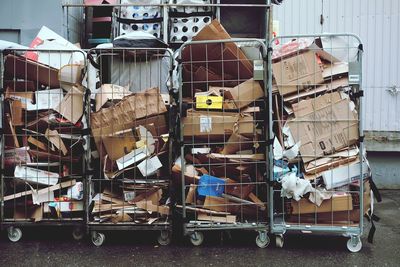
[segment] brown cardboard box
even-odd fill
[[[14,78],[29,80],[33,81],[51,88],[60,88],[60,83],[58,79],[58,70],[49,66],[41,64],[37,62],[33,61],[21,56],[7,55],[5,61],[5,74]]]
[[[204,82],[201,84],[197,84],[194,89],[202,88],[206,90],[207,83],[211,82],[215,86],[235,86],[239,83],[235,82],[230,83],[222,81],[232,80],[240,82],[250,79],[253,75],[253,65],[246,57],[239,47],[233,42],[227,43],[192,44],[185,47],[182,52],[183,74],[183,81],[189,83],[185,88],[190,88],[190,83],[195,81]],[[231,38],[218,20],[214,20],[212,23],[204,27],[193,39],[193,41],[218,40],[225,40]]]
[[[314,51],[307,51],[302,53],[293,55],[292,57],[285,58],[278,62],[272,64],[273,74],[277,84],[280,95],[285,95],[297,92],[316,85],[323,83],[324,81],[322,74],[322,69],[317,56]]]
[[[314,99],[306,100],[300,102],[294,106],[295,119],[288,122],[291,133],[296,143],[300,142],[300,152],[305,163],[328,154],[330,154],[356,143],[359,135],[358,128],[358,117],[355,111],[350,109],[351,102],[347,99],[341,99],[340,93],[336,92],[331,94],[326,94],[320,97]]]
[[[241,109],[253,103],[258,99],[264,97],[265,93],[259,82],[251,79],[242,83],[237,86],[232,88],[222,87],[210,87],[209,91],[210,90],[217,91],[223,91],[225,100],[232,101],[235,105],[235,109]]]
[[[319,207],[307,199],[304,198],[299,201],[292,201],[291,204],[292,210],[292,214],[296,215],[299,214],[311,214],[329,212],[344,211],[348,211],[353,210],[353,205],[352,198],[351,194],[345,193],[341,193],[337,192],[339,193],[334,194],[331,199],[325,200],[322,203]]]
[[[193,137],[217,139],[227,137],[228,139],[230,135],[235,132],[242,135],[254,135],[255,131],[255,125],[253,117],[249,115],[244,116],[240,114],[230,113],[206,112],[203,113],[199,112],[188,112],[187,117],[183,118],[183,133],[184,137]]]

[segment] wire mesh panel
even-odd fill
[[[96,69],[89,78],[90,84],[96,84],[96,88],[92,90],[90,112],[91,140],[91,167],[94,171],[88,180],[90,191],[88,202],[88,221],[93,243],[98,246],[104,242],[105,234],[99,231],[116,230],[159,230],[161,234],[158,240],[160,244],[165,245],[170,242],[170,204],[169,191],[171,162],[169,112],[170,106],[169,91],[170,75],[172,68],[172,60],[171,53],[166,49],[147,48],[135,49],[114,48],[106,50],[98,49],[91,50],[89,54],[91,65]]]
[[[358,37],[348,34],[343,35],[299,36],[282,37],[272,41],[270,77],[270,120],[270,135],[275,136],[270,154],[270,201],[271,231],[277,235],[277,246],[283,246],[282,234],[292,230],[310,233],[315,232],[343,234],[350,237],[348,249],[355,252],[361,249],[360,237],[363,229],[363,215],[369,211],[371,201],[370,188],[370,170],[363,144],[363,130],[361,117],[362,77],[362,45]]]
[[[179,53],[179,68],[181,75],[179,97],[179,104],[181,153],[173,168],[173,175],[181,185],[181,198],[176,206],[181,210],[185,221],[184,226],[185,234],[190,235],[192,244],[199,245],[203,242],[203,230],[247,229],[258,231],[257,244],[261,247],[267,247],[269,240],[267,236],[266,174],[267,170],[266,151],[266,116],[264,60],[266,53],[263,43],[251,40],[232,40],[216,19],[195,37],[195,41],[185,43]],[[216,41],[200,41],[206,36]]]
[[[1,193],[2,225],[8,227],[8,235],[10,240],[17,241],[22,237],[22,231],[17,227],[24,226],[46,224],[83,226],[84,202],[83,203],[84,188],[82,179],[84,167],[82,154],[84,150],[82,135],[86,122],[83,116],[85,88],[82,83],[85,67],[85,52],[78,50],[8,50],[2,52],[1,64],[2,68],[2,87],[4,91],[1,116],[2,120],[1,161],[2,165]],[[74,232],[74,237],[78,239],[83,237],[79,227]]]

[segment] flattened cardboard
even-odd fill
[[[60,103],[55,109],[58,113],[62,115],[65,119],[69,120],[71,123],[76,124],[81,118],[83,114],[83,111],[84,107],[83,102],[84,92],[80,89],[78,89],[78,87],[73,86]]]
[[[11,121],[14,127],[15,126],[24,126],[25,124],[25,114],[24,110],[26,107],[26,105],[22,102],[17,100],[15,101],[10,101],[9,103],[10,105]]]
[[[310,88],[298,93],[284,96],[284,101],[287,102],[293,102],[295,103],[302,99],[306,98],[307,97],[314,97],[319,94],[327,92],[333,92],[341,88],[349,86],[349,83],[348,78],[339,78],[341,79],[330,80],[327,82],[314,88]]]
[[[119,159],[116,160],[117,165],[119,170],[121,170],[130,166],[135,163],[139,162],[144,159],[150,156],[150,152],[149,152],[147,147],[145,146],[131,151],[130,153],[125,155]]]
[[[209,221],[217,223],[235,223],[236,221],[237,220],[235,215],[227,215],[223,216],[211,215],[203,213],[198,213],[197,218],[197,220],[202,221]]]
[[[251,79],[242,83],[237,86],[232,88],[216,87],[211,87],[212,90],[219,90],[224,92],[224,96],[226,100],[231,101],[236,105],[236,109],[241,109],[253,103],[254,103],[265,95],[265,93],[259,82]]]
[[[253,148],[254,144],[252,139],[244,137],[244,136],[233,133],[228,140],[228,141],[225,145],[223,151],[222,149],[221,154],[227,155],[232,154],[234,154],[240,151],[251,149]]]
[[[54,68],[47,66],[20,56],[11,55],[7,55],[5,59],[5,71],[6,75],[16,78],[21,79],[33,81],[42,85],[47,86],[51,88],[60,88],[60,83],[58,79],[58,70]]]
[[[5,80],[4,82],[4,86],[6,89],[7,90],[14,92],[25,92],[32,91],[32,92],[36,90],[35,85],[33,81],[26,80],[20,81],[22,80]]]
[[[98,151],[102,151],[102,144],[101,140],[103,136],[107,136],[113,133],[133,128],[138,125],[139,119],[143,119],[142,122],[145,123],[151,119],[151,116],[161,115],[167,112],[166,108],[158,88],[153,88],[145,91],[124,97],[121,101],[114,106],[107,108],[103,108],[99,111],[91,114],[91,127],[93,136],[95,140]]]
[[[300,152],[305,163],[315,159],[334,152],[354,144],[358,141],[359,134],[358,129],[358,117],[355,111],[351,109],[351,102],[347,99],[340,99],[340,93],[336,92],[331,94],[326,94],[321,97],[309,100],[299,102],[299,106],[295,110],[295,114],[302,114],[295,119],[288,122],[289,128],[296,144],[300,142]]]
[[[53,185],[57,184],[59,178],[59,174],[37,169],[24,166],[16,166],[14,173],[15,178],[18,178],[23,180],[29,183],[38,184],[49,185]]]
[[[64,156],[68,154],[68,151],[57,130],[53,130],[47,129],[45,133],[46,138],[48,139],[50,143],[54,145],[56,148],[62,152]]]
[[[292,200],[291,203],[292,210],[292,214],[296,215],[299,214],[305,214],[329,212],[344,211],[349,211],[353,210],[353,205],[352,198],[351,194],[345,193],[335,193],[331,199],[325,200],[322,203],[319,207],[307,199],[304,198],[297,202],[297,201]]]
[[[32,136],[29,136],[28,140],[27,138],[28,143],[29,143],[38,148],[44,151],[48,151],[48,149],[49,149],[47,145],[37,139]]]
[[[308,51],[303,53],[284,59],[278,62],[272,64],[273,74],[277,84],[280,95],[285,95],[298,92],[310,87],[323,83],[324,81],[322,74],[322,68],[314,51]]]
[[[48,90],[44,90],[36,91],[35,94],[35,104],[29,103],[27,103],[27,110],[30,111],[46,110],[53,109],[53,110],[57,108],[57,107],[61,102],[63,98],[63,90],[61,89],[52,89]]]
[[[118,159],[131,152],[135,147],[136,141],[132,130],[128,130],[120,133],[111,134],[111,135],[103,137],[103,143],[108,156],[113,161]]]
[[[110,101],[117,100],[121,100],[125,97],[132,94],[132,92],[130,92],[128,88],[112,84],[103,84],[99,90],[96,94],[95,100],[96,102],[96,112],[100,110],[105,103],[110,100]]]
[[[22,147],[18,148],[6,149],[4,151],[4,165],[6,168],[11,168],[17,165],[25,164],[31,162],[31,160],[30,156],[28,152],[29,151],[29,147]]]
[[[143,161],[137,166],[142,175],[145,177],[153,175],[157,172],[158,168],[159,169],[163,166],[158,157],[156,156],[149,159],[147,159]]]

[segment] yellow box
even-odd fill
[[[199,109],[222,109],[224,98],[221,96],[203,96],[199,95],[201,96],[196,96],[196,108]]]

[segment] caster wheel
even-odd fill
[[[157,240],[160,245],[165,246],[169,245],[171,242],[171,232],[169,231],[161,231],[161,232]]]
[[[105,236],[104,234],[99,232],[93,231],[91,235],[91,239],[92,243],[96,246],[99,247],[103,244],[105,240]]]
[[[22,230],[19,228],[13,227],[9,227],[7,231],[8,233],[8,237],[10,241],[14,242],[18,242],[22,237]]]
[[[275,239],[276,247],[281,248],[282,248],[284,244],[284,240],[283,235],[276,235]]]
[[[355,253],[359,252],[362,248],[362,243],[359,237],[351,237],[347,242],[347,249],[351,252]]]
[[[74,240],[79,241],[83,239],[85,235],[84,230],[83,231],[82,227],[75,227],[72,231],[72,238],[73,236]]]
[[[266,232],[261,232],[257,235],[256,240],[256,245],[260,248],[266,248],[270,243],[270,239]]]
[[[203,243],[204,239],[204,236],[202,232],[193,232],[190,236],[190,240],[193,245],[195,246],[199,246]]]

